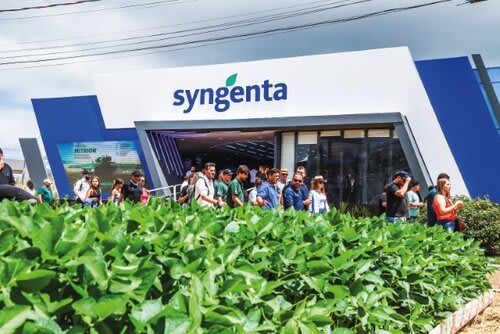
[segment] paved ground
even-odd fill
[[[467,326],[458,333],[463,334],[496,334],[500,333],[500,268],[498,268],[497,272],[491,275],[489,278],[492,285],[493,289],[497,289],[498,292],[495,292],[493,303],[480,315]]]

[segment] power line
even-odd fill
[[[302,30],[333,24],[342,23],[395,13],[440,4],[458,0],[439,0],[423,4],[392,8],[344,18],[328,20],[324,20],[316,22],[263,30],[252,32],[195,40],[169,44],[159,45],[122,50],[118,50],[89,54],[85,54],[62,57],[46,58],[30,60],[6,62],[0,63],[0,66],[4,66],[18,64],[32,64],[49,62],[61,60],[67,60],[101,56],[113,55],[127,53],[133,53],[152,50],[166,49],[159,52],[167,52],[174,48],[185,47],[201,47],[196,44],[208,43],[202,46],[212,45],[212,43],[216,44],[257,37]],[[56,65],[64,65],[68,63],[60,63]],[[42,67],[40,66],[33,66],[28,68]],[[17,69],[22,69],[22,66]]]
[[[99,2],[103,0],[79,0],[81,1],[68,2],[43,5],[36,6],[26,7],[7,9],[0,9],[0,13],[7,12],[17,12],[31,10],[45,9],[63,6],[67,6],[78,5],[91,2]]]
[[[98,47],[92,47],[75,51],[71,50],[50,52],[24,55],[20,55],[0,57],[0,59],[10,59],[40,56],[46,56],[60,54],[98,50],[137,45],[187,37],[238,28],[292,18],[344,7],[356,5],[363,3],[374,1],[375,0],[360,0],[345,4],[346,1],[337,1],[327,5],[319,5],[299,10],[286,11],[280,13],[242,20],[208,26],[204,26],[196,28],[175,31],[142,36],[129,37],[121,39],[84,43],[69,45],[63,45],[48,47],[25,49],[23,51],[37,51],[45,49],[51,49],[66,48],[85,45],[92,45],[125,41],[133,41],[139,39],[143,39],[156,38],[152,40],[138,41]],[[170,37],[161,37],[163,36],[172,36]]]
[[[42,15],[33,16],[29,16],[14,18],[6,18],[0,19],[0,23],[4,23],[12,21],[21,21],[34,19],[45,18],[57,17],[62,16],[82,14],[90,14],[110,11],[119,10],[126,10],[139,8],[143,7],[148,8],[166,5],[173,5],[182,3],[187,2],[194,2],[199,0],[165,0],[161,1],[157,1],[141,4],[136,4],[120,6],[116,7],[104,8],[91,10],[77,11],[62,13]],[[92,0],[95,1],[103,1],[101,0]],[[89,0],[87,1],[93,1]]]
[[[303,7],[309,5],[320,3],[331,2],[331,0],[323,0],[319,1],[309,2],[306,4],[302,4],[257,11],[236,15],[225,16],[213,19],[206,19],[202,20],[185,22],[176,24],[130,30],[104,34],[103,33],[88,35],[83,35],[65,38],[61,38],[44,40],[35,40],[19,42],[16,42],[15,45],[47,43],[80,39],[84,39],[96,37],[109,36],[124,34],[128,34],[138,32],[155,30],[197,24],[216,21],[220,21],[233,18],[244,17],[256,14],[267,13],[289,8]],[[0,52],[12,52],[32,50],[34,49],[0,50]],[[348,2],[353,0],[340,0],[335,2],[337,3]]]

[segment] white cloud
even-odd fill
[[[33,110],[29,108],[23,109],[0,108],[0,115],[2,120],[0,123],[0,147],[5,148],[15,148],[19,147],[19,138],[39,138],[40,135]]]
[[[101,72],[129,71],[150,68],[230,62],[397,46],[408,46],[416,59],[426,59],[465,56],[475,53],[481,53],[487,66],[500,66],[500,43],[496,43],[495,37],[500,35],[498,16],[500,12],[500,1],[491,0],[471,5],[456,6],[466,0],[457,0],[429,7],[351,22],[325,26],[296,32],[172,52],[158,53],[146,56],[120,58],[99,62],[83,62],[71,65],[17,70],[6,70],[6,65],[0,67],[0,146],[15,145],[23,132],[39,134],[30,103],[31,98],[54,97],[95,94],[92,84],[92,73]],[[28,20],[8,21],[3,19],[123,6],[120,1],[104,1],[83,5],[0,15],[0,63],[6,60],[1,57],[21,54],[2,52],[6,50],[31,48],[136,36],[142,34],[163,32],[243,19],[277,13],[276,9],[289,10],[330,3],[348,3],[348,1],[264,0],[244,1],[224,0],[202,1],[182,1],[175,5],[128,10],[120,10]],[[242,29],[236,32],[261,30],[265,27],[285,26],[366,13],[386,8],[431,2],[426,0],[378,0],[348,7]],[[10,8],[45,4],[47,1],[5,0],[0,3],[0,8]],[[64,39],[53,43],[19,44],[28,41]],[[217,35],[227,35],[235,32],[229,29]],[[144,29],[165,26],[170,28],[151,30]],[[231,19],[220,19],[233,15],[240,15]],[[78,50],[92,45],[72,48]],[[206,21],[188,25],[184,23]],[[185,38],[192,39],[211,35]],[[50,51],[41,49],[38,53]]]

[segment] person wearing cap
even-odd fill
[[[140,179],[143,174],[137,170],[132,172],[130,179],[122,186],[121,193],[121,197],[118,204],[122,202],[127,199],[135,203],[140,203],[143,190],[140,183]]]
[[[12,169],[4,160],[3,150],[0,147],[0,185],[15,185],[15,180],[14,178]]]
[[[288,169],[286,168],[281,168],[280,171],[280,177],[278,181],[276,186],[277,188],[277,192],[280,197],[280,203],[283,203],[283,191],[287,183],[288,175]]]
[[[220,174],[220,178],[218,182],[214,182],[215,199],[220,202],[227,202],[227,197],[228,187],[231,181],[232,177],[232,171],[229,169],[223,169]]]
[[[303,181],[301,185],[300,190],[302,194],[304,209],[307,210],[311,202],[310,203],[309,196],[309,190],[306,184],[307,174],[306,168],[303,166],[298,166],[296,169],[296,173],[298,173],[302,175],[303,179]]]
[[[386,186],[387,200],[386,221],[393,223],[401,222],[406,220],[406,209],[407,207],[405,197],[407,191],[411,180],[410,174],[404,171],[399,171],[394,174],[394,180]]]
[[[412,189],[407,192],[406,196],[408,203],[409,218],[412,222],[413,221],[415,220],[419,213],[420,208],[424,206],[424,203],[420,201],[418,194],[417,194],[420,188],[420,183],[417,181],[413,181],[411,184],[411,188]]]
[[[230,183],[228,188],[227,197],[227,204],[232,208],[239,206],[243,206],[245,200],[245,196],[244,183],[248,178],[250,170],[246,165],[240,165],[237,170],[236,176]]]
[[[309,206],[309,212],[312,214],[321,213],[325,213],[330,211],[328,204],[325,190],[325,186],[326,180],[320,175],[315,176],[312,182],[312,188],[309,194],[309,198],[311,203]]]
[[[302,193],[300,190],[301,184],[303,183],[303,179],[302,174],[296,172],[293,176],[290,186],[285,188],[283,192],[283,205],[285,210],[291,208],[295,210],[304,210],[304,207]]]
[[[74,193],[76,196],[76,202],[81,204],[83,205],[85,201],[86,194],[90,187],[91,172],[87,169],[83,169],[82,172],[82,178],[78,180],[75,184],[73,189]]]
[[[45,203],[49,205],[52,205],[53,201],[53,197],[51,189],[51,186],[52,182],[48,178],[43,180],[43,186],[40,187],[37,192],[37,198],[39,203]]]

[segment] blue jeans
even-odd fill
[[[395,223],[402,222],[406,221],[406,218],[404,217],[386,217],[386,220],[387,222],[395,224]]]
[[[454,232],[456,228],[456,225],[454,220],[437,220],[437,224],[441,226],[447,231],[449,231]]]

